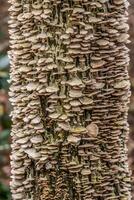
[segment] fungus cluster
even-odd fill
[[[130,200],[130,185],[129,172],[127,164],[127,159],[126,140],[128,131],[127,116],[128,107],[127,106],[130,94],[129,89],[129,81],[127,67],[129,63],[128,52],[126,45],[128,42],[127,8],[128,4],[127,0],[34,0],[8,0],[11,4],[9,26],[11,51],[9,53],[11,64],[11,85],[9,95],[13,106],[13,110],[11,114],[13,120],[12,133],[12,153],[11,157],[12,173],[11,187],[13,200],[31,200],[35,199],[48,200],[58,200],[62,199],[69,200],[73,199],[86,200],[115,199]]]

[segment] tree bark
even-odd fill
[[[134,71],[133,67],[134,63],[134,56],[133,58],[134,52],[134,1],[130,0],[129,1],[131,5],[129,8],[129,19],[130,31],[129,29],[130,39],[131,43],[129,44],[130,52],[130,61],[129,72],[131,80],[131,92],[132,90],[131,98],[131,102],[129,108],[129,117],[128,119],[130,127],[130,131],[128,145],[129,164],[129,165],[132,172],[131,176],[132,182],[132,200],[134,200],[134,144],[133,146],[134,142]]]
[[[127,152],[126,143],[128,132],[127,116],[130,91],[129,79],[127,69],[129,62],[127,45],[128,41],[127,8],[128,5],[126,0],[100,0],[96,1],[82,0],[10,0],[11,4],[10,11],[10,38],[11,50],[9,54],[11,58],[11,79],[10,98],[13,106],[12,117],[13,122],[12,131],[12,153],[11,157],[12,173],[11,187],[13,200],[108,200],[112,199],[127,200],[131,199],[130,192],[130,182],[127,158]]]

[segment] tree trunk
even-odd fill
[[[23,0],[10,0],[11,4],[10,11],[10,36],[11,50],[9,54],[11,58],[11,82],[10,95],[12,104],[14,108],[11,115],[13,120],[12,135],[12,154],[11,158],[12,172],[12,178],[11,187],[13,200],[108,200],[112,199],[127,200],[131,199],[130,194],[130,183],[127,156],[126,141],[128,133],[127,115],[129,98],[130,94],[129,89],[130,86],[127,69],[129,63],[128,50],[125,45],[128,41],[127,8],[127,0],[121,0]]]
[[[133,0],[129,0],[129,1],[131,4],[131,6],[129,8],[129,21],[130,29],[129,31],[131,43],[129,44],[130,52],[130,58],[131,62],[130,63],[129,72],[131,79],[131,89],[132,93],[131,98],[131,103],[129,107],[129,116],[130,132],[128,145],[129,163],[130,167],[132,171],[132,175],[131,173],[132,179],[132,200],[134,200],[134,144],[133,146],[134,142],[134,66],[134,47],[134,2]]]

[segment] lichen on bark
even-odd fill
[[[12,179],[11,183],[12,197],[15,200],[92,200],[106,200],[115,199],[126,200],[131,199],[130,192],[130,183],[129,172],[127,162],[127,155],[126,142],[128,131],[127,116],[130,91],[130,87],[127,67],[129,63],[128,52],[126,45],[128,42],[127,8],[128,4],[126,0],[34,0],[10,0],[11,5],[9,26],[11,50],[9,54],[11,62],[11,85],[9,94],[13,106],[12,117],[13,122],[12,131],[12,153],[11,157],[12,173]]]

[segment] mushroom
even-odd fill
[[[34,144],[42,143],[43,141],[43,137],[40,135],[35,135],[37,136],[33,136],[31,139],[30,137],[30,141]]]
[[[88,135],[92,137],[97,137],[99,130],[98,126],[94,123],[92,121],[86,128],[88,132]]]
[[[29,157],[36,160],[36,159],[40,159],[40,155],[41,156],[39,152],[38,152],[33,148],[28,148],[30,149],[25,149],[25,153],[27,153],[28,157]]]
[[[97,61],[91,62],[91,66],[93,69],[96,68],[100,68],[101,66],[101,68],[107,63],[103,60],[101,60]]]
[[[84,85],[83,84],[82,82],[79,78],[75,78],[67,82],[69,85],[73,87],[74,86],[80,87]]]
[[[95,42],[100,46],[107,46],[109,43],[110,42],[104,39],[100,39]]]
[[[75,90],[73,89],[69,91],[69,96],[73,98],[78,98],[83,96],[82,91],[78,90]]]
[[[46,87],[46,92],[51,93],[53,93],[58,92],[59,88],[55,85],[50,86]]]
[[[90,175],[91,174],[91,170],[89,169],[82,169],[81,174],[85,176]]]
[[[81,138],[71,135],[70,134],[67,138],[67,140],[69,143],[78,144],[80,142]]]

